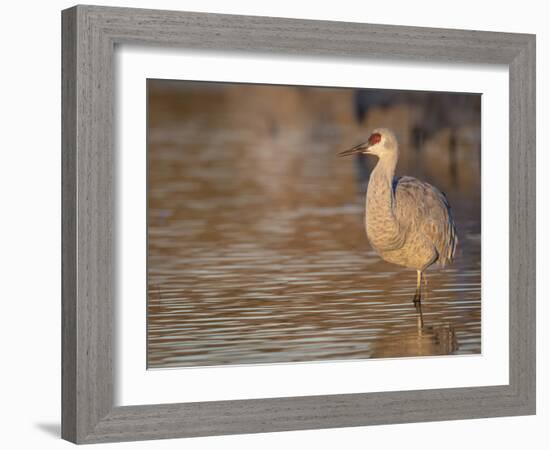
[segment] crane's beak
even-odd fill
[[[349,149],[343,151],[339,153],[338,154],[339,157],[342,157],[364,152],[369,149],[368,148],[369,146],[368,142],[364,142],[364,143],[359,144]]]

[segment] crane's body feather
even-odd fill
[[[432,185],[412,177],[406,176],[392,179],[391,183],[378,180],[374,174],[368,187],[366,213],[366,230],[369,241],[374,249],[381,257],[389,262],[422,271],[437,261],[443,267],[452,261],[455,253],[457,242],[456,230],[449,204],[444,194]]]
[[[437,261],[442,267],[453,261],[458,240],[449,202],[443,193],[430,184],[409,176],[395,178],[394,174],[398,156],[395,138],[385,130],[380,130],[387,138],[386,149],[381,154],[378,162],[371,175],[367,191],[365,223],[367,236],[373,248],[384,260],[422,272]]]
[[[414,241],[417,235],[423,235],[434,248],[437,253],[436,261],[442,267],[452,262],[458,242],[455,225],[450,206],[445,195],[435,187],[427,183],[411,177],[406,176],[397,179],[395,185],[395,195],[396,199],[395,208],[397,219],[402,226],[409,231],[409,240]]]

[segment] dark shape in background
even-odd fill
[[[359,125],[363,124],[370,110],[378,108],[385,110],[399,104],[403,104],[420,109],[420,113],[409,131],[409,141],[414,149],[418,154],[420,159],[423,147],[428,140],[444,130],[449,130],[448,143],[444,148],[448,153],[448,174],[450,178],[450,183],[453,189],[459,189],[459,162],[457,154],[461,128],[474,125],[480,126],[480,96],[474,95],[461,95],[442,93],[436,95],[427,93],[400,91],[365,89],[357,89],[354,96],[355,118]],[[357,154],[356,160],[358,179],[361,194],[366,192],[370,173],[374,167],[375,162],[362,154]],[[479,140],[476,157],[480,171],[481,168],[481,148]]]

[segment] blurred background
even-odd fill
[[[148,350],[148,368],[462,354],[473,354],[481,352],[480,146],[481,96],[468,94],[148,80]],[[423,304],[424,327],[420,327],[412,301],[417,273],[382,261],[370,248],[364,230],[364,194],[375,159],[362,156],[340,160],[335,153],[367,139],[371,129],[381,126],[394,129],[401,147],[396,175],[411,175],[432,183],[447,194],[457,223],[459,244],[456,261],[445,269],[428,270],[429,286]]]

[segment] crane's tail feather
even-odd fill
[[[453,261],[458,243],[458,238],[457,234],[456,227],[450,205],[445,194],[446,193],[442,193],[447,214],[446,229],[444,234],[444,238],[442,244],[442,250],[440,253],[440,263],[441,267],[445,267],[445,266]]]

